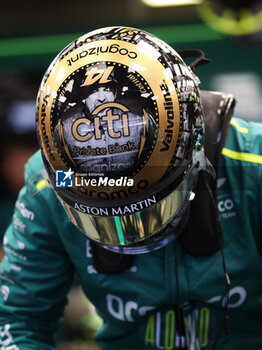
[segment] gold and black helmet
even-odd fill
[[[93,31],[75,40],[57,55],[44,75],[38,95],[37,112],[37,128],[44,161],[50,182],[64,206],[72,222],[91,239],[111,250],[130,254],[143,252],[160,247],[175,237],[178,233],[189,202],[194,180],[200,168],[205,166],[205,159],[203,151],[203,118],[199,94],[198,79],[176,51],[155,36],[138,29],[123,27],[109,27]]]

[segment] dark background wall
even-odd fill
[[[17,77],[21,77],[20,84],[24,78],[33,82],[32,90],[36,91],[42,75],[56,54],[66,45],[78,36],[98,27],[113,25],[127,25],[141,28],[157,35],[178,50],[185,48],[200,48],[212,59],[211,64],[200,67],[198,71],[204,89],[211,89],[227,91],[234,93],[238,100],[236,112],[238,116],[255,120],[262,120],[261,114],[262,106],[262,71],[261,67],[262,49],[262,41],[258,35],[256,39],[244,36],[240,38],[214,30],[207,25],[199,14],[199,8],[195,5],[155,8],[146,6],[141,0],[76,0],[52,1],[48,0],[42,2],[22,1],[6,1],[1,4],[0,19],[0,89],[5,89],[16,82]]]

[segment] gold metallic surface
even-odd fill
[[[53,142],[52,117],[52,110],[55,100],[57,92],[65,79],[72,75],[85,65],[91,65],[97,62],[110,62],[114,65],[121,64],[121,65],[141,67],[141,70],[137,70],[141,77],[145,80],[152,90],[155,97],[155,105],[158,112],[159,127],[157,139],[151,152],[144,164],[134,177],[135,185],[144,180],[148,182],[147,189],[159,181],[168,169],[175,152],[179,135],[180,121],[180,113],[179,102],[172,78],[165,74],[166,69],[160,61],[144,50],[140,50],[134,43],[117,40],[103,40],[83,43],[82,45],[56,61],[51,69],[47,78],[41,89],[40,101],[38,114],[39,120],[38,129],[40,136],[43,141],[45,154],[54,170],[62,170],[67,169],[67,165],[65,164]],[[76,188],[71,190],[82,196],[89,196]],[[78,123],[73,128],[73,133],[76,133]],[[90,83],[87,76],[84,86]],[[108,72],[108,77],[113,68],[111,66]],[[136,187],[136,194],[142,190]],[[97,77],[104,80],[105,76]],[[84,137],[87,141],[89,135]],[[167,101],[171,101],[167,107]],[[166,146],[163,145],[163,139],[165,142]],[[121,192],[121,187],[117,189]],[[133,193],[128,193],[129,197]],[[81,119],[76,122],[80,123]],[[69,153],[69,158],[72,159]]]

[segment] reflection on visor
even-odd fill
[[[153,236],[160,231],[172,220],[181,213],[181,208],[184,208],[185,204],[189,199],[192,186],[192,176],[189,176],[180,183],[178,187],[165,198],[149,207],[137,212],[131,214],[120,216],[96,216],[81,212],[63,203],[69,215],[72,222],[84,233],[91,239],[104,245],[125,246],[137,243]]]

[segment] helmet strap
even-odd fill
[[[180,241],[184,251],[194,256],[207,256],[212,254],[221,249],[222,236],[222,231],[220,226],[217,199],[217,177],[213,178],[209,173],[201,171],[194,190],[195,194],[194,200],[190,202],[190,218],[180,235]],[[219,166],[219,162],[221,154],[225,141],[235,104],[235,100],[232,95],[221,93],[205,91],[201,91],[201,98],[203,106],[205,127],[205,139],[204,143],[205,149],[205,154],[211,163],[217,175]]]

